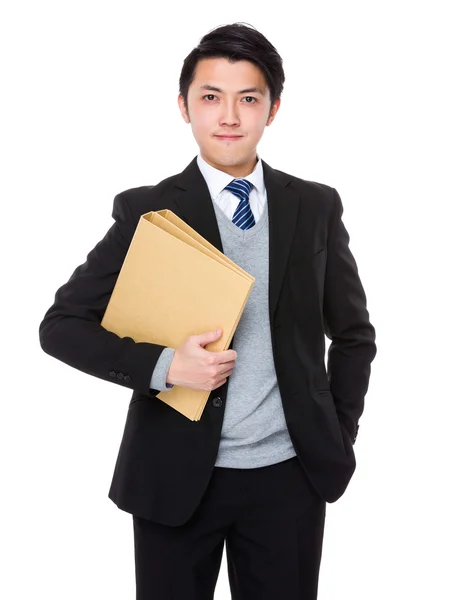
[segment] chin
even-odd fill
[[[217,164],[223,166],[228,167],[240,165],[250,160],[250,156],[245,155],[241,154],[224,152],[223,154],[217,155],[214,154],[212,155],[207,154],[208,158]]]

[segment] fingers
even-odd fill
[[[206,383],[207,389],[212,390],[216,389],[225,383],[227,379],[231,374],[234,368],[235,363],[231,361],[220,365],[216,366],[210,378]]]
[[[205,345],[218,339],[219,339],[222,334],[222,329],[217,330],[208,332],[197,335],[191,336],[194,342],[199,345],[204,347]]]
[[[204,333],[198,335],[194,335],[189,338],[192,342],[198,345],[203,347],[209,343],[218,339],[222,334],[222,328],[217,330]],[[232,349],[218,352],[212,352],[216,359],[212,364],[219,364],[234,360],[237,358],[237,353]]]
[[[213,356],[210,357],[211,364],[225,364],[231,362],[235,362],[237,356],[237,352],[233,350],[227,350],[225,351],[216,352],[212,352],[206,351]]]
[[[224,366],[229,365],[228,367],[223,369],[219,374],[219,376],[228,377],[232,372],[234,367],[234,363],[225,363],[227,364],[221,366],[226,367]]]

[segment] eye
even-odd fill
[[[215,98],[216,98],[216,96],[212,94],[207,94],[209,95],[205,95],[201,98],[204,99],[208,99],[209,101]]]
[[[242,99],[246,100],[246,103],[250,103],[250,104],[258,102],[257,101],[257,99],[251,96],[247,96]]]

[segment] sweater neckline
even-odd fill
[[[251,229],[243,230],[236,225],[230,220],[219,206],[218,207],[214,201],[213,203],[216,213],[220,219],[222,219],[228,229],[237,237],[244,241],[248,240],[258,234],[266,224],[268,220],[268,206],[267,201],[262,214],[259,220]]]

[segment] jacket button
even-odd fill
[[[131,378],[130,375],[126,374],[124,377],[124,382],[129,383],[131,382]]]
[[[122,380],[123,380],[124,376],[122,372],[118,372],[117,375],[117,379]]]
[[[116,376],[116,372],[115,370],[111,370],[109,373],[109,376],[113,378],[117,377]]]
[[[213,406],[216,407],[221,407],[223,404],[223,400],[219,397],[215,397],[212,401]]]

